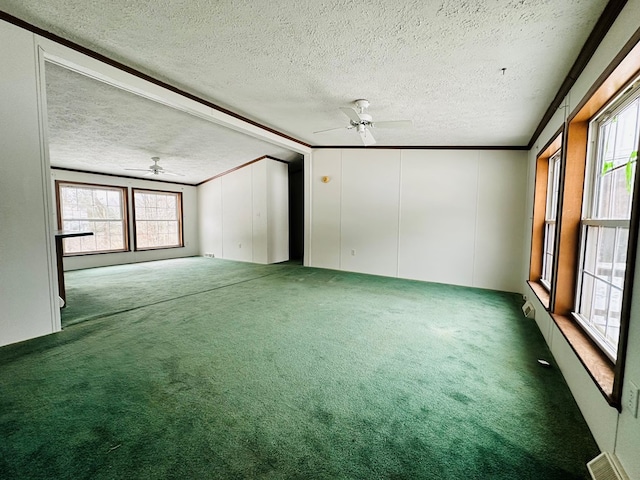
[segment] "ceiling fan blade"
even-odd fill
[[[386,121],[374,122],[370,125],[375,128],[408,128],[413,126],[412,120],[400,120],[398,121]]]
[[[130,168],[126,168],[123,170],[134,171],[142,171],[147,172],[150,170],[148,169],[138,169]]]
[[[312,132],[315,134],[327,132],[331,131],[340,130],[346,129],[353,128],[352,126],[347,126],[349,127],[341,127],[328,129]]]
[[[182,177],[185,176],[185,175],[168,171],[164,170],[163,171],[159,173],[161,174],[173,176],[178,176]]]
[[[361,122],[361,119],[359,115],[353,108],[347,107],[340,107],[340,109],[352,122],[359,123]]]
[[[359,130],[359,133],[363,142],[364,146],[368,146],[372,145],[376,143],[376,141],[369,129],[364,128],[366,129]]]

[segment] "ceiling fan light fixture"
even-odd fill
[[[371,103],[365,99],[359,99],[354,101],[352,107],[340,107],[340,109],[349,119],[349,125],[341,128],[352,129],[356,129],[360,136],[364,146],[375,145],[376,141],[371,133],[370,128],[396,128],[411,127],[413,123],[409,120],[391,121],[374,122],[372,116],[365,112]],[[320,133],[342,129],[339,127],[330,129],[318,131],[313,133]]]
[[[162,175],[181,176],[185,176],[182,174],[166,171],[163,167],[158,164],[160,157],[156,156],[150,158],[154,163],[146,169],[129,168],[125,168],[125,170],[134,171],[140,171],[147,172],[146,175],[157,175],[164,174]]]

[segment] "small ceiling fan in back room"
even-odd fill
[[[185,176],[178,173],[171,172],[166,170],[158,164],[160,158],[156,156],[150,158],[154,163],[154,164],[145,169],[130,168],[126,168],[125,170],[134,171],[142,171],[146,172],[151,175],[160,175],[181,176]]]
[[[374,121],[371,115],[365,112],[371,103],[365,99],[359,99],[354,102],[354,107],[340,107],[340,109],[349,119],[349,126],[334,128],[314,132],[315,134],[344,129],[355,129],[360,136],[364,146],[369,146],[374,145],[376,141],[370,129],[379,128],[407,128],[412,126],[412,121],[408,120],[390,121]]]

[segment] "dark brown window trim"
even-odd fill
[[[107,250],[91,252],[67,253],[63,254],[64,258],[71,257],[79,257],[90,256],[110,254],[119,253],[127,253],[131,251],[128,248],[124,250]]]
[[[157,190],[141,188],[131,188],[132,192],[132,213],[133,235],[134,251],[138,252],[154,250],[160,250],[178,248],[184,248],[183,213],[183,205],[182,192]],[[135,197],[135,192],[143,192],[163,194],[169,194],[176,195],[178,199],[178,222],[179,244],[175,245],[142,248],[138,247],[137,242],[136,218]]]
[[[120,186],[96,184],[83,182],[60,180],[55,180],[55,192],[56,208],[57,226],[58,230],[62,230],[62,221],[60,195],[60,185],[73,185],[120,190],[123,196],[123,213],[124,245],[123,249],[111,250],[103,250],[92,252],[63,253],[63,257],[74,257],[115,253],[125,253],[130,251],[128,230],[129,220],[128,193],[128,188]]]
[[[163,246],[157,247],[139,248],[134,251],[138,252],[151,251],[161,250],[165,250],[181,248],[185,248],[185,246],[183,245],[175,245],[173,246]]]

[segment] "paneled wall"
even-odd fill
[[[389,276],[518,292],[522,290],[521,280],[523,273],[521,264],[526,192],[527,154],[521,151],[363,149],[319,149],[313,152],[311,164],[311,196],[309,265],[313,266]]]
[[[281,262],[289,259],[288,204],[288,166],[284,163],[266,158],[199,186],[198,196],[200,235],[200,253],[226,259],[266,264]]]

